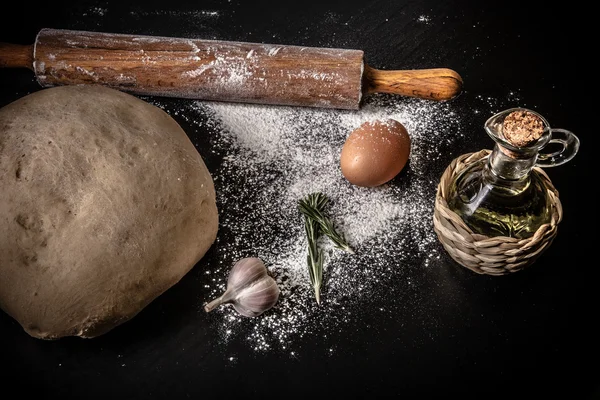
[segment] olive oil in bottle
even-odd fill
[[[541,115],[523,108],[513,108],[497,114],[488,120],[485,125],[485,130],[495,142],[495,146],[488,156],[481,158],[464,168],[450,184],[446,198],[448,207],[458,215],[473,232],[490,237],[495,236],[505,236],[521,239],[529,238],[544,224],[549,223],[551,219],[551,200],[548,193],[549,180],[544,178],[535,167],[547,167],[559,165],[571,159],[577,152],[579,145],[579,139],[569,131],[552,129]],[[563,144],[562,152],[546,153],[539,152],[550,140]]]
[[[532,236],[542,224],[549,222],[551,217],[549,200],[545,183],[536,173],[514,180],[503,179],[496,175],[491,169],[488,158],[483,158],[463,171],[452,184],[450,188],[448,206],[476,233],[488,236],[507,236],[522,239]]]

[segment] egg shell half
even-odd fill
[[[403,169],[407,162],[410,154],[411,140],[406,128],[400,122],[393,119],[367,121],[350,133],[342,148],[340,156],[340,165],[342,173],[347,180],[354,185],[366,187],[373,187],[381,185],[391,180]]]

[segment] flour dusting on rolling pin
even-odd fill
[[[248,103],[352,109],[358,109],[364,96],[370,93],[388,93],[434,100],[448,100],[457,96],[462,89],[462,79],[458,73],[448,68],[385,71],[372,68],[365,63],[363,50],[341,49],[151,36],[54,29],[45,28],[39,32],[33,45],[16,45],[0,43],[0,67],[26,67],[32,69],[40,85],[44,87],[79,84],[99,84],[136,94]]]

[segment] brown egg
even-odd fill
[[[411,142],[409,135],[405,127],[398,121],[391,119],[383,120],[367,121],[350,133],[342,148],[340,158],[340,167],[345,178],[351,183],[358,186],[369,187],[379,186],[393,179],[405,166],[409,157]]]

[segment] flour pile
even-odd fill
[[[224,341],[244,334],[254,350],[290,349],[294,339],[315,330],[351,323],[358,305],[363,309],[371,304],[380,306],[389,295],[389,285],[410,285],[413,270],[427,267],[432,258],[439,257],[440,247],[432,227],[432,217],[440,156],[461,134],[460,120],[450,102],[435,102],[418,99],[399,99],[380,95],[369,98],[358,111],[195,101],[190,102],[177,114],[211,134],[211,148],[223,161],[213,173],[221,219],[216,248],[220,265],[208,268],[202,283],[212,299],[225,290],[229,270],[238,259],[251,256],[260,257],[280,286],[281,296],[274,308],[257,318],[249,319],[238,315],[232,307],[224,306],[212,312],[222,325],[220,331]],[[394,118],[406,126],[412,141],[409,162],[402,172],[388,184],[374,188],[355,187],[344,179],[339,166],[340,151],[349,133],[366,121]],[[350,254],[337,249],[324,237],[321,246],[325,251],[322,304],[317,306],[308,275],[307,244],[302,217],[297,208],[297,201],[311,192],[321,191],[330,198],[327,210],[335,225],[345,236],[356,254]]]

